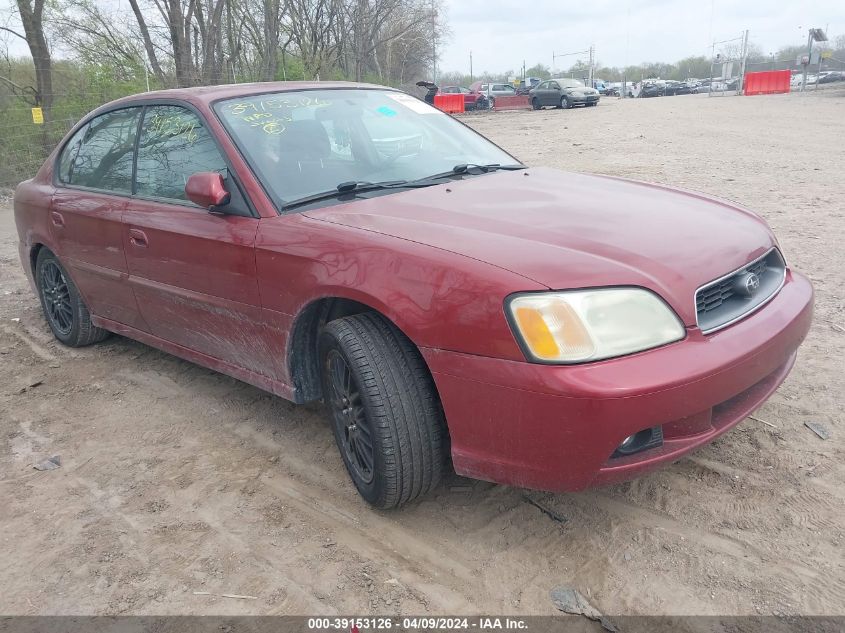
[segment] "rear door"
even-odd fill
[[[140,106],[113,110],[96,117],[77,131],[60,153],[56,190],[51,202],[50,214],[51,228],[58,255],[76,284],[93,314],[133,327],[141,327],[142,323],[133,292],[127,282],[128,272],[122,241],[122,215],[131,192],[134,145],[141,111]]]
[[[123,241],[132,282],[143,317],[153,335],[212,358],[270,377],[277,376],[278,347],[274,348],[271,331],[265,327],[257,283],[254,247],[259,218],[212,213],[188,201],[183,187],[192,173],[214,171],[224,174],[230,191],[237,192],[237,187],[218,146],[196,112],[185,107],[170,104],[147,106],[140,126],[134,196],[125,210]]]

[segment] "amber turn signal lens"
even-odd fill
[[[515,308],[516,321],[524,340],[536,358],[549,361],[572,357],[585,358],[590,356],[594,350],[594,345],[585,327],[571,306],[566,303],[557,301],[531,307],[525,306]]]
[[[515,315],[519,329],[525,341],[535,355],[540,358],[553,358],[559,355],[560,351],[558,346],[540,312],[532,308],[518,308]]]

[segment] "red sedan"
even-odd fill
[[[487,97],[479,92],[473,92],[468,88],[460,86],[447,86],[439,88],[439,94],[462,94],[464,98],[464,107],[466,111],[479,110],[487,110],[490,106]]]
[[[88,345],[116,332],[245,381],[295,402],[325,401],[342,458],[361,496],[378,508],[400,506],[434,487],[449,462],[462,475],[520,486],[564,492],[626,479],[682,456],[730,429],[760,405],[786,378],[811,321],[813,292],[808,279],[789,268],[766,222],[748,210],[704,195],[620,179],[527,167],[461,123],[405,93],[377,86],[337,83],[268,83],[147,93],[115,101],[86,116],[65,138],[34,178],[19,185],[14,201],[22,264],[35,286],[54,335],[67,346]]]

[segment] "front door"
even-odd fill
[[[152,335],[221,361],[269,377],[278,376],[279,348],[273,342],[273,329],[264,323],[257,281],[254,246],[259,220],[253,217],[212,214],[188,201],[184,189],[188,177],[193,173],[213,171],[227,173],[227,166],[216,144],[196,113],[180,106],[157,105],[146,108],[139,138],[134,198],[129,203],[125,212],[123,241],[132,282],[141,311]]]
[[[557,106],[561,105],[561,100],[562,92],[561,87],[559,83],[555,81],[549,81],[549,89],[547,95],[548,101],[548,105],[552,105]]]
[[[122,241],[122,214],[131,191],[133,151],[141,108],[135,107],[110,111],[93,119],[76,133],[62,150],[57,177],[59,184],[52,198],[49,216],[57,255],[76,284],[93,314],[133,327],[141,327],[142,323],[132,289],[127,282],[128,272]]]

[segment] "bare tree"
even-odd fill
[[[16,0],[24,35],[18,33],[5,27],[4,29],[20,37],[26,41],[34,62],[36,81],[36,105],[42,108],[45,123],[50,122],[53,99],[52,76],[52,62],[50,50],[45,36],[43,15],[44,11],[44,0]]]

